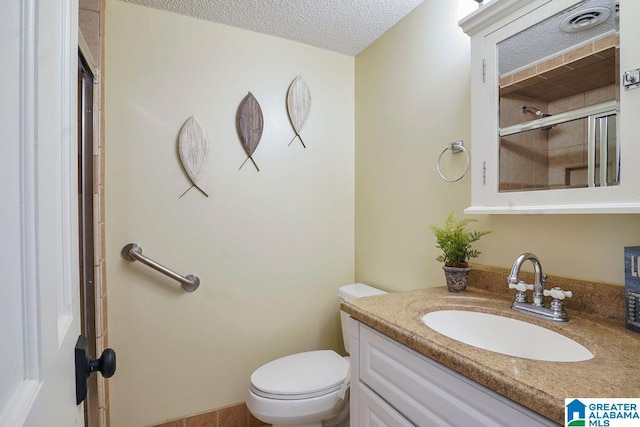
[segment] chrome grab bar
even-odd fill
[[[184,290],[188,292],[193,292],[199,287],[200,281],[197,275],[191,274],[183,276],[167,268],[143,255],[142,254],[142,247],[135,243],[129,243],[123,247],[121,254],[123,258],[129,261],[139,261],[148,266],[156,270],[181,283]]]

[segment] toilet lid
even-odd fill
[[[252,390],[260,396],[279,399],[297,399],[308,398],[323,395],[339,389],[346,379],[349,369],[349,362],[332,350],[318,350],[291,355],[280,358],[266,364],[256,370],[251,377]]]

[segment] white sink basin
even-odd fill
[[[543,361],[566,362],[577,362],[591,359],[595,356],[586,348],[577,342],[565,336],[551,330],[532,324],[515,319],[479,312],[455,310],[441,310],[428,313],[422,317],[423,323],[441,334],[461,342],[483,349],[512,356]]]

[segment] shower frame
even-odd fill
[[[499,129],[499,136],[504,137],[538,129],[547,130],[559,124],[582,119],[587,119],[588,123],[587,142],[587,185],[591,187],[613,185],[618,184],[620,175],[620,153],[618,117],[619,105],[617,101],[608,101],[589,106],[517,124]],[[610,144],[608,120],[611,116],[615,117],[615,149],[613,153],[615,157],[614,165],[615,169],[615,177],[612,183],[609,179],[609,168]]]

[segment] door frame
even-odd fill
[[[95,222],[93,205],[95,196],[94,189],[95,173],[94,150],[94,137],[96,133],[94,115],[96,111],[94,99],[96,90],[94,84],[96,71],[80,29],[78,35],[79,42],[78,65],[78,182],[79,256],[80,275],[79,279],[81,319],[81,333],[88,338],[88,347],[89,355],[93,358],[98,358],[97,349],[96,320],[96,307],[95,252]],[[98,375],[91,375],[87,380],[87,396],[85,402],[85,426],[100,426],[98,386]]]
[[[103,18],[105,10],[105,2],[101,0],[99,9],[100,19],[82,23],[84,15],[80,12],[79,21],[82,25],[78,26],[78,43],[79,51],[84,57],[85,63],[93,74],[93,190],[93,222],[94,278],[95,346],[95,352],[94,356],[99,357],[108,346],[107,312],[106,308],[107,295],[105,259],[104,194],[104,183],[103,114],[102,97],[103,89],[101,71],[103,43],[103,37],[100,28],[103,24]],[[94,400],[97,404],[98,417],[96,427],[109,427],[109,382],[101,375],[93,375],[97,384],[97,394],[89,386],[88,395],[88,405],[91,405],[92,393],[96,395]],[[99,37],[98,45],[91,49],[85,39],[80,27],[89,32],[87,37]],[[88,416],[89,421],[93,419],[89,411]],[[96,13],[93,9],[88,13]]]

